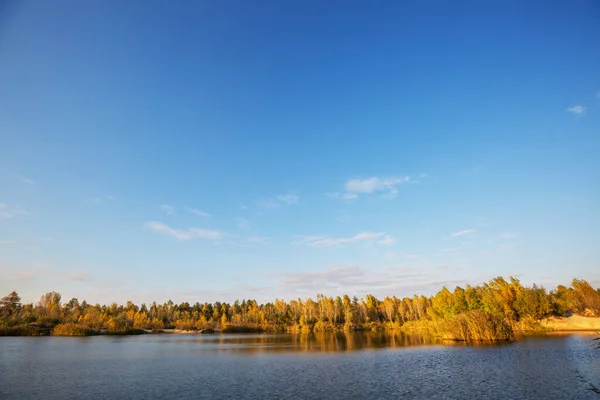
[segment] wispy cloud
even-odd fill
[[[505,239],[513,239],[517,237],[517,235],[516,234],[507,232],[500,235],[500,238]]]
[[[288,205],[297,204],[299,197],[295,195],[289,194],[285,195],[282,195],[276,196],[276,199]]]
[[[90,200],[97,203],[101,203],[107,201],[112,201],[116,199],[116,197],[114,196],[99,196],[97,197],[92,197],[88,200]]]
[[[246,229],[250,228],[250,224],[247,218],[236,218],[235,221],[239,229],[240,228],[242,229]]]
[[[257,202],[257,206],[264,209],[273,209],[281,207],[281,203],[272,198],[267,198],[269,199],[263,199]]]
[[[168,214],[166,215],[173,215],[175,210],[173,206],[167,205],[160,205],[159,208],[160,208]]]
[[[88,270],[82,269],[67,271],[55,268],[53,266],[45,264],[22,264],[15,268],[2,268],[0,265],[0,275],[3,277],[4,281],[13,284],[23,284],[35,281],[44,282],[59,280],[76,281],[80,282],[87,281],[92,277],[92,273]]]
[[[89,281],[93,274],[89,271],[81,270],[76,270],[78,271],[74,271],[60,275],[60,277],[64,279],[69,280],[80,282],[85,282]]]
[[[196,238],[214,240],[218,240],[223,237],[223,233],[217,230],[199,229],[200,228],[176,229],[172,228],[165,224],[158,222],[148,222],[143,226],[147,229],[173,237],[179,240],[188,240]]]
[[[468,230],[463,230],[451,233],[451,237],[458,237],[475,233],[476,231],[472,229],[466,229]]]
[[[582,115],[586,112],[587,108],[587,107],[579,105],[575,105],[566,109],[565,111],[569,112],[577,116],[581,116]]]
[[[10,218],[27,215],[27,211],[20,206],[18,205],[14,206],[10,206],[4,203],[0,203],[0,218]]]
[[[0,245],[7,245],[15,243],[15,240],[0,240]]]
[[[8,173],[7,175],[14,179],[26,184],[31,185],[36,185],[36,181],[30,178],[26,177],[25,176],[13,173]]]
[[[302,241],[305,245],[313,247],[333,247],[357,242],[375,240],[379,238],[384,235],[383,233],[361,232],[352,237],[340,238],[329,238],[321,236],[313,236],[304,238]]]
[[[345,222],[349,220],[350,219],[350,215],[347,213],[343,211],[337,211],[335,217],[334,217],[337,221],[341,222]]]
[[[275,286],[284,293],[290,296],[307,295],[313,295],[320,292],[330,295],[344,293],[363,295],[367,293],[385,294],[389,295],[398,294],[398,289],[405,286],[409,287],[416,282],[421,282],[426,279],[424,275],[415,272],[411,267],[403,266],[373,270],[373,269],[366,270],[358,265],[351,264],[315,271],[300,272],[281,276]]]
[[[456,252],[460,250],[459,248],[455,247],[453,248],[444,248],[439,251],[444,252],[446,253],[449,252]]]
[[[390,246],[395,244],[395,238],[389,235],[386,235],[383,239],[378,242],[379,243],[377,244]]]
[[[8,268],[0,268],[0,275],[2,275],[2,278],[5,283],[16,284],[23,284],[32,281],[36,280],[39,276],[38,272],[34,270],[28,270]]]
[[[22,176],[19,175],[18,178],[24,183],[31,185],[36,185],[36,182],[32,179]]]
[[[272,209],[279,208],[285,205],[293,205],[298,203],[299,199],[298,195],[289,194],[284,195],[278,195],[273,197],[260,200],[257,204],[260,208],[267,209]]]
[[[324,195],[333,199],[350,200],[358,198],[360,195],[379,194],[383,197],[392,198],[396,196],[398,192],[397,186],[406,183],[420,183],[419,179],[423,179],[427,177],[427,173],[420,173],[415,179],[410,177],[409,175],[402,176],[382,177],[357,178],[348,180],[344,186],[345,192],[329,192]]]
[[[268,244],[270,239],[268,237],[256,236],[251,236],[246,239],[248,241],[246,242],[257,244]]]
[[[398,177],[390,177],[386,178],[372,177],[364,179],[352,179],[345,183],[345,188],[348,193],[365,194],[371,194],[377,192],[387,192],[387,196],[395,196],[399,190],[395,187],[410,180],[410,176],[400,176]]]
[[[201,210],[195,209],[196,208],[185,207],[186,210],[191,213],[198,216],[203,217],[210,217],[210,214],[207,213]]]
[[[326,196],[333,199],[336,199],[349,200],[355,199],[359,196],[355,193],[348,193],[332,192],[330,193],[325,193],[325,197]]]

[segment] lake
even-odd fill
[[[397,334],[354,333],[349,334],[297,335],[269,335],[265,334],[193,335],[159,334],[120,337],[104,336],[75,338],[49,337],[0,337],[0,399],[62,399],[371,399],[599,399],[577,375],[577,371],[600,387],[600,350],[593,349],[593,336],[581,334],[526,337],[515,342],[493,345],[453,345],[441,344],[430,338]]]

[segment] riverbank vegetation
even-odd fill
[[[452,291],[445,287],[432,297],[416,296],[403,298],[385,297],[382,301],[369,294],[363,298],[344,296],[330,297],[318,294],[314,300],[310,298],[287,301],[278,300],[260,305],[254,300],[244,300],[231,303],[186,303],[176,304],[172,302],[135,305],[131,301],[125,304],[95,305],[74,298],[64,303],[60,294],[55,292],[46,293],[36,304],[22,304],[18,294],[13,292],[0,300],[0,335],[42,335],[81,336],[99,334],[131,334],[170,329],[189,331],[219,329],[224,332],[286,332],[301,333],[367,330],[396,330],[424,332],[449,340],[480,341],[511,340],[517,331],[539,330],[543,319],[553,316],[565,316],[573,314],[600,317],[600,291],[583,280],[573,280],[570,287],[560,286],[549,292],[539,286],[524,287],[518,279],[498,277],[479,286],[457,287]]]

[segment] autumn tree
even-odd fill
[[[1,299],[0,300],[0,313],[5,319],[19,312],[21,308],[21,299],[15,290],[10,293]]]

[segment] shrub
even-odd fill
[[[443,339],[462,341],[497,341],[510,340],[514,339],[514,332],[512,327],[504,317],[491,314],[487,312],[479,310],[473,310],[444,319],[432,321],[432,329],[435,334]]]
[[[56,325],[52,331],[52,336],[87,336],[97,334],[99,332],[95,330],[84,325],[80,325],[73,323],[64,323]]]

